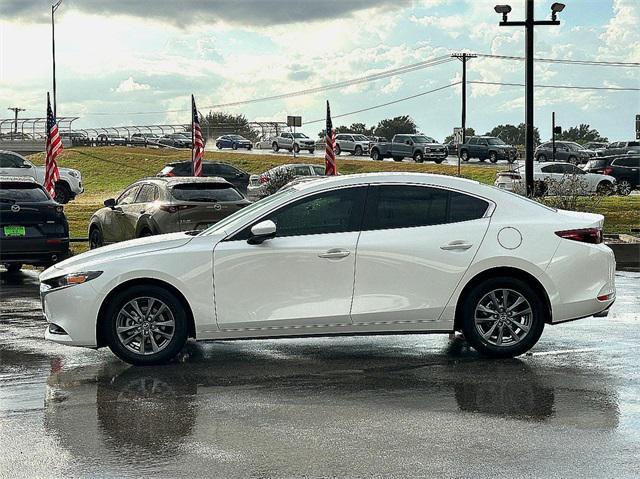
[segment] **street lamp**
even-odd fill
[[[58,116],[57,115],[56,102],[56,75],[55,52],[55,30],[54,15],[63,0],[58,0],[57,2],[51,5],[51,13],[52,35],[52,54],[53,76],[53,109],[54,117]]]
[[[534,196],[533,168],[534,140],[534,33],[534,27],[538,25],[559,25],[560,23],[557,19],[557,14],[565,9],[565,5],[558,2],[553,3],[551,7],[551,20],[546,20],[538,21],[534,20],[534,4],[533,0],[525,0],[526,6],[526,17],[525,21],[509,21],[507,16],[512,10],[510,5],[496,5],[494,8],[497,13],[502,14],[502,21],[498,24],[501,26],[525,26],[525,126],[526,130],[525,137],[525,175],[527,195]]]

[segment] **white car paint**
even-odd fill
[[[298,184],[243,209],[197,236],[178,233],[133,240],[79,254],[44,271],[39,278],[45,282],[69,273],[102,271],[101,275],[87,283],[51,289],[42,283],[43,305],[47,321],[63,328],[67,334],[54,334],[47,328],[46,338],[64,344],[91,347],[100,346],[96,324],[104,300],[117,287],[133,280],[162,282],[180,292],[193,314],[196,340],[283,336],[410,332],[452,332],[465,286],[479,274],[498,268],[511,268],[529,276],[543,288],[549,304],[549,322],[558,323],[606,311],[615,299],[613,252],[603,244],[589,244],[558,237],[555,233],[561,230],[603,227],[603,216],[554,210],[517,195],[471,181],[453,177],[411,173],[384,173],[331,177]],[[234,235],[259,222],[273,211],[296,200],[330,190],[380,185],[416,185],[459,192],[485,200],[489,206],[481,218],[464,222],[398,229],[269,238],[261,244],[250,244],[244,239],[231,240]]]
[[[8,155],[14,158],[18,162],[22,161],[22,167],[14,167],[8,164],[0,164],[0,176],[28,177],[32,178],[41,185],[44,185],[45,175],[45,170],[44,166],[37,166],[23,156],[13,152],[0,150],[0,155]],[[59,167],[60,181],[67,183],[73,197],[83,192],[82,180],[81,173],[77,170]]]

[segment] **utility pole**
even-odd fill
[[[56,88],[56,71],[55,48],[55,28],[54,15],[56,11],[62,2],[62,0],[60,0],[55,3],[51,5],[51,14],[52,36],[52,55],[53,77],[53,109],[54,117],[57,117]]]
[[[9,107],[8,110],[13,111],[15,116],[13,117],[15,118],[14,123],[14,134],[16,134],[17,136],[18,118],[18,113],[22,111],[27,111],[23,108],[15,107]]]
[[[552,158],[555,163],[556,159],[556,153],[555,134],[555,129],[556,131],[555,122],[555,112],[552,112]]]
[[[525,27],[525,137],[525,173],[527,196],[534,196],[533,170],[534,140],[534,27],[538,25],[559,25],[556,15],[565,8],[564,4],[556,2],[552,4],[551,8],[552,16],[551,20],[534,21],[534,0],[525,0],[526,12],[525,21],[508,21],[507,16],[512,10],[509,5],[495,5],[495,11],[503,16],[499,26],[516,26]]]
[[[475,58],[478,56],[475,54],[463,53],[455,53],[450,56],[456,58],[462,61],[462,99],[461,103],[462,107],[461,112],[462,141],[462,145],[466,140],[466,82],[467,84],[466,75],[466,68],[467,60],[471,58]],[[460,158],[459,147],[458,150],[458,176],[460,176]]]

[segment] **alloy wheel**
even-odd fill
[[[152,297],[138,297],[126,303],[119,311],[116,318],[116,331],[119,342],[128,350],[138,355],[148,355],[155,354],[166,348],[174,337],[176,326],[175,319],[171,310],[163,301]]]
[[[486,343],[499,347],[511,347],[521,342],[528,335],[533,323],[533,312],[531,306],[525,297],[518,292],[511,289],[495,289],[483,296],[476,306],[474,314],[475,327],[478,333]]]
[[[626,180],[621,180],[618,184],[617,189],[619,194],[625,196],[629,195],[630,194],[632,189],[630,181]]]

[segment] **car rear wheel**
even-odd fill
[[[371,153],[371,158],[375,161],[381,161],[382,159],[382,158],[379,151],[377,149],[373,149]]]
[[[495,152],[490,152],[489,159],[491,163],[497,163],[498,160],[497,155]]]
[[[216,146],[218,149],[222,149],[222,145],[219,141],[218,143],[217,141]]]
[[[341,149],[339,145],[337,143],[334,150],[335,155],[338,156],[341,154]]]
[[[90,230],[89,241],[90,249],[95,249],[103,246],[104,242],[102,234],[98,227],[95,227]]]
[[[416,163],[423,163],[424,159],[424,157],[422,153],[418,151],[414,154],[413,158]]]
[[[597,186],[597,190],[596,190],[598,194],[608,196],[613,194],[614,190],[613,184],[611,182],[607,181],[601,181]]]
[[[175,357],[185,345],[188,334],[188,318],[186,310],[179,299],[167,289],[154,285],[137,285],[117,294],[107,307],[102,323],[102,332],[107,344],[114,354],[126,362],[136,365],[148,365],[165,363]]]
[[[401,162],[403,161],[403,157],[394,156],[393,159],[393,160],[397,162]]]
[[[232,149],[235,150],[237,150],[238,149],[238,145],[235,143],[232,144]]]
[[[620,195],[626,196],[630,194],[632,190],[632,186],[631,182],[627,179],[622,179],[618,182],[617,189],[617,190]]]
[[[362,156],[362,147],[358,146],[355,147],[355,152],[354,152],[356,156]]]
[[[19,272],[22,268],[23,265],[20,263],[12,263],[5,265],[5,266],[9,274],[10,272],[11,274]]]
[[[298,144],[297,143],[293,145],[293,150],[296,154],[300,152],[300,148]]]
[[[468,162],[469,160],[469,155],[467,151],[466,150],[462,150],[460,154],[460,157],[463,162]]]
[[[535,290],[522,280],[510,277],[495,277],[486,280],[472,288],[464,299],[462,306],[462,331],[473,348],[483,355],[498,358],[513,357],[524,353],[534,346],[542,334],[548,314],[543,301]]]
[[[65,204],[68,203],[71,197],[71,192],[68,186],[64,183],[56,182],[55,187],[55,201],[61,204]]]
[[[577,157],[573,156],[571,156],[568,158],[568,162],[573,164],[576,165],[578,164],[578,160]]]
[[[539,154],[536,159],[540,162],[546,162],[547,158],[546,159],[546,155],[542,154]]]
[[[279,150],[279,145],[275,142],[273,143],[272,144],[272,149],[274,152],[278,152]]]

